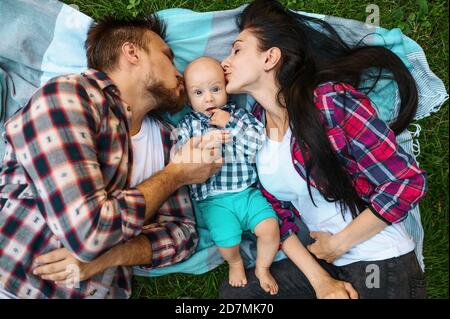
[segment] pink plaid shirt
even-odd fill
[[[367,97],[348,84],[327,82],[318,86],[314,93],[314,103],[320,111],[325,129],[333,149],[349,174],[361,199],[367,203],[367,207],[378,217],[388,224],[399,222],[406,218],[407,214],[420,200],[425,195],[427,188],[426,173],[418,167],[417,162],[397,144],[394,133],[383,120],[379,119],[374,108]],[[283,239],[287,238],[290,233],[299,231],[294,221],[301,213],[296,210],[290,202],[280,201],[262,187],[259,182],[259,187],[281,219],[281,234]],[[306,180],[305,161],[293,134],[291,140],[291,153],[294,166],[299,175]],[[257,103],[252,111],[255,117],[264,122],[264,109]],[[315,181],[311,179],[311,186],[316,187]]]

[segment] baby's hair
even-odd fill
[[[184,71],[184,75],[185,75],[191,66],[195,64],[195,63],[199,61],[204,60],[210,61],[216,63],[220,68],[221,66],[221,62],[218,60],[212,57],[208,56],[201,56],[191,61],[186,67]]]

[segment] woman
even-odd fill
[[[238,21],[240,33],[233,45],[231,55],[222,62],[228,83],[226,88],[228,93],[248,93],[257,101],[253,112],[266,126],[267,140],[256,161],[262,191],[281,218],[282,248],[289,259],[273,264],[272,272],[279,285],[278,297],[319,298],[425,298],[424,276],[415,256],[413,242],[406,232],[402,222],[410,209],[416,205],[426,192],[426,176],[414,160],[396,142],[395,135],[404,130],[413,118],[417,107],[417,90],[413,79],[399,58],[383,47],[348,47],[329,24],[323,21],[296,14],[285,9],[276,1],[256,0],[245,9]],[[381,77],[381,69],[388,70],[398,86],[401,99],[400,113],[390,127],[379,118],[366,95]],[[270,297],[258,287],[249,270],[249,284],[243,288],[231,288],[225,282],[221,289],[221,298]],[[295,221],[299,214],[316,241],[306,249],[295,234],[299,230]],[[371,68],[369,77],[365,72],[365,89],[360,80],[363,72]]]

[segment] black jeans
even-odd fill
[[[338,267],[321,260],[316,259],[329,274],[336,279],[348,282],[356,289],[361,299],[414,299],[426,298],[425,276],[418,262],[414,251],[398,257],[380,261],[360,262]],[[219,298],[228,299],[240,299],[257,298],[312,299],[316,298],[314,290],[305,275],[288,259],[272,263],[271,272],[278,284],[279,290],[277,295],[273,296],[262,290],[252,268],[246,270],[248,283],[245,287],[234,288],[229,285],[227,278],[222,284],[219,291]],[[313,240],[302,234],[298,234],[299,238],[305,245]]]

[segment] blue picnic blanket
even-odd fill
[[[70,73],[79,73],[87,68],[84,45],[88,28],[93,20],[76,9],[55,0],[0,0],[0,34],[2,41],[0,48],[0,117],[2,123],[24,105],[37,88],[53,77]],[[238,33],[235,22],[236,16],[243,10],[242,6],[236,9],[212,12],[196,12],[185,9],[169,9],[158,12],[159,16],[167,23],[167,42],[175,54],[175,65],[182,72],[189,61],[204,54],[221,60],[228,55],[233,41]],[[419,94],[419,106],[415,119],[418,120],[438,111],[448,97],[444,84],[429,68],[424,52],[416,42],[406,36],[398,29],[387,30],[357,21],[330,16],[300,12],[326,21],[333,25],[347,43],[354,44],[364,37],[364,42],[369,45],[381,45],[387,47],[399,56],[407,66],[417,83]],[[176,272],[199,274],[207,272],[224,262],[211,240],[203,221],[198,218],[198,228],[200,239],[196,253],[186,261],[170,266],[151,270],[135,267],[135,274],[145,276],[158,276]],[[383,79],[369,95],[381,118],[388,121],[396,116],[399,105],[399,96],[396,84]],[[422,255],[423,231],[420,219],[419,206],[410,212],[405,222],[405,226],[416,243],[416,252],[420,263],[424,268]],[[406,151],[414,156],[418,155],[419,147],[417,138],[421,127],[415,124],[412,131],[406,130],[396,138]],[[250,234],[244,234],[241,250],[246,266],[254,265],[256,254],[256,248],[254,240]],[[250,97],[241,95],[231,97],[239,106],[249,108],[255,101]],[[188,112],[188,108],[173,116],[166,116],[167,120],[175,124]],[[0,141],[0,158],[3,158],[4,143]],[[276,261],[286,257],[281,252],[276,257]],[[3,123],[0,128],[0,134],[4,131]]]

